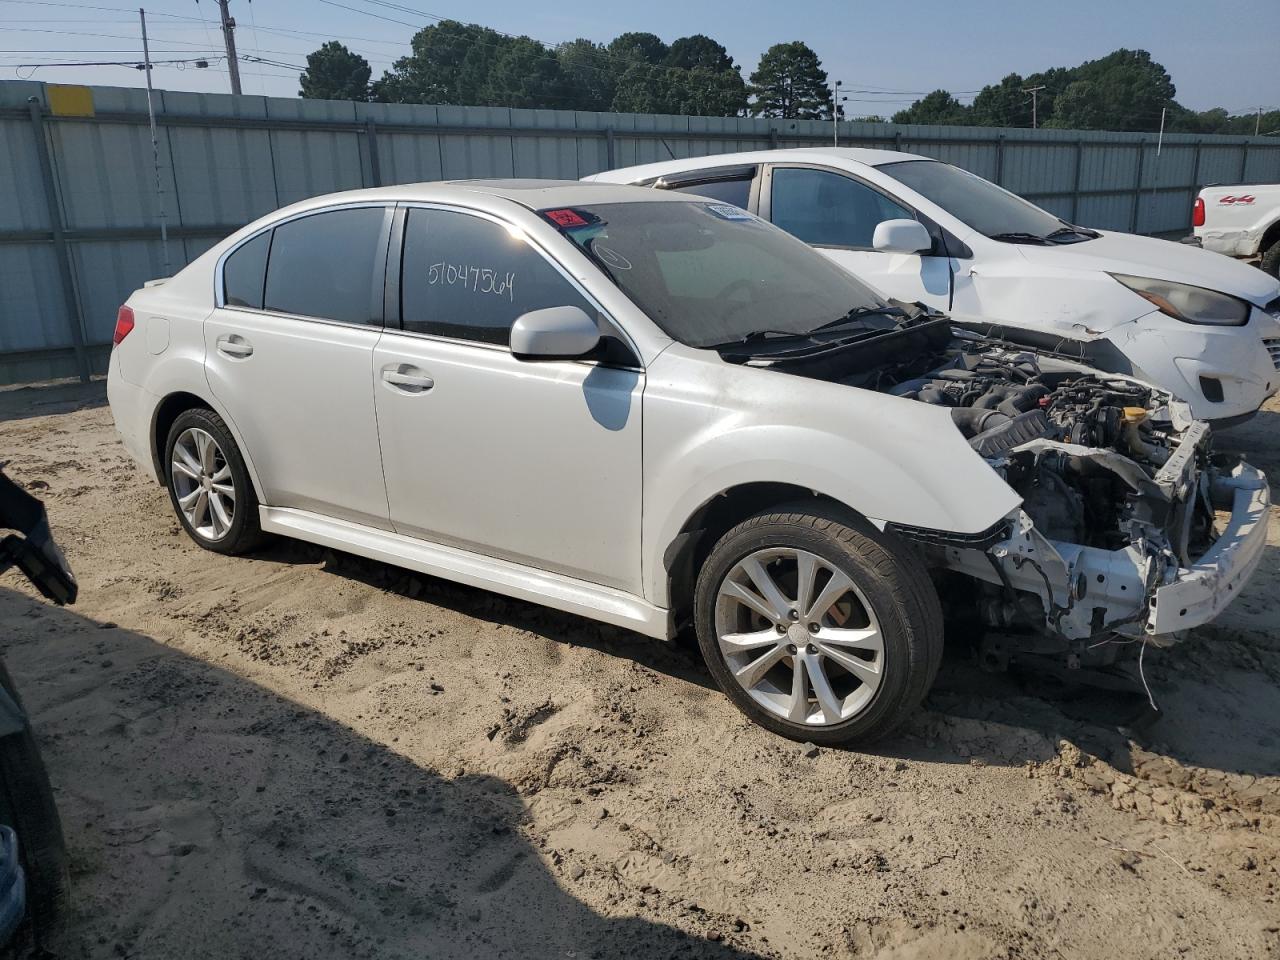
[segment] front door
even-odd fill
[[[922,302],[942,310],[950,306],[952,264],[946,255],[887,253],[875,250],[872,243],[876,225],[891,219],[918,219],[913,211],[881,191],[845,173],[808,166],[772,165],[761,199],[761,216],[817,249],[882,294],[910,302]]]
[[[256,469],[265,505],[301,509],[384,528],[389,526],[374,410],[373,350],[382,331],[381,308],[389,211],[382,206],[361,206],[321,212],[285,222],[245,242],[224,261],[222,302],[204,324],[206,374],[211,390],[231,418]]]
[[[422,207],[408,209],[404,227],[400,295],[402,330],[387,329],[374,352],[376,410],[391,518],[397,532],[640,593],[641,449],[641,397],[644,377],[623,351],[623,361],[518,361],[508,350],[509,330],[517,315],[547,306],[576,305],[596,316],[599,309],[529,241],[492,219],[452,210]]]

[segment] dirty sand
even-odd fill
[[[74,911],[54,953],[63,958],[835,957],[922,958],[1256,958],[1280,956],[1280,519],[1274,516],[1265,567],[1224,617],[1171,652],[1147,652],[1148,677],[1167,716],[1139,738],[1116,729],[1131,703],[1117,696],[1081,698],[980,673],[950,654],[925,711],[875,752],[806,751],[752,726],[720,696],[690,652],[570,616],[296,543],[278,542],[253,558],[229,559],[198,550],[180,531],[163,492],[139,473],[116,440],[100,384],[47,386],[0,392],[0,453],[16,480],[39,489],[82,587],[80,603],[64,611],[40,604],[13,573],[0,578],[0,644],[32,712],[57,791],[73,863]],[[1274,403],[1251,424],[1221,436],[1280,478],[1280,404]]]

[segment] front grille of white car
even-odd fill
[[[1263,343],[1276,369],[1280,370],[1280,338],[1264,338]]]

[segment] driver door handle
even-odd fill
[[[383,367],[381,373],[381,378],[385,384],[399,392],[415,394],[426,393],[434,387],[434,380],[418,367],[405,363]]]

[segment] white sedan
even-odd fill
[[[1078,227],[965,170],[925,157],[892,151],[844,148],[802,148],[689,158],[608,171],[586,179],[672,189],[717,198],[751,210],[812,245],[884,294],[945,310],[1030,345],[1076,355],[1097,368],[1143,378],[1189,403],[1196,417],[1219,422],[1251,416],[1280,386],[1280,280],[1190,246],[1136,235]]]
[[[783,735],[830,744],[882,735],[911,711],[930,687],[942,652],[942,607],[991,628],[988,661],[1047,655],[1095,665],[1213,618],[1245,581],[1262,555],[1269,487],[1253,467],[1207,461],[1208,430],[1157,389],[971,333],[956,338],[947,317],[888,302],[786,233],[732,205],[638,187],[498,180],[401,186],[314,198],[276,212],[231,235],[173,277],[137,290],[120,310],[107,385],[111,409],[126,448],[169,492],[177,517],[197,545],[226,554],[251,550],[265,533],[294,537],[585,615],[664,639],[692,623],[711,673],[732,701],[759,723]]]

